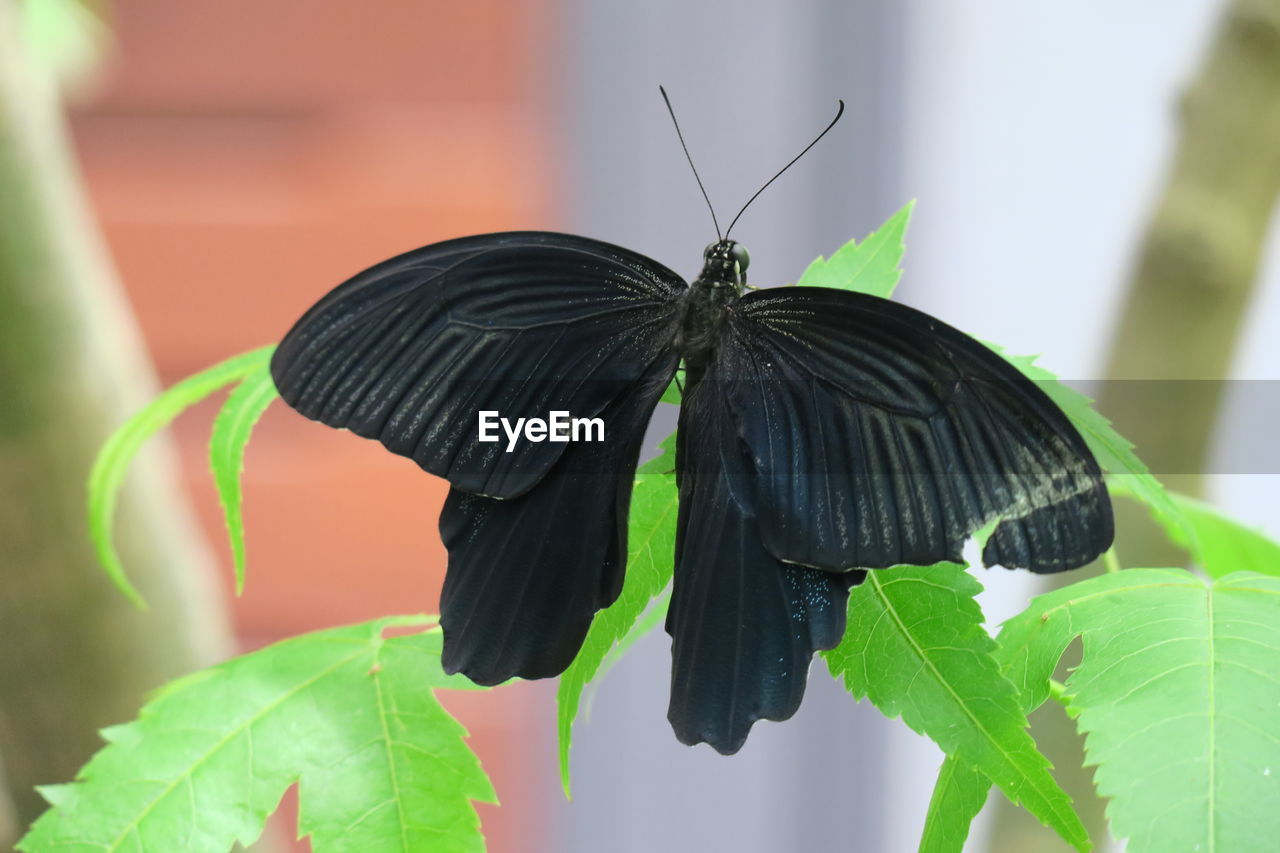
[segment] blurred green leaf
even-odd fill
[[[245,449],[255,424],[278,394],[270,374],[268,361],[263,360],[254,371],[248,374],[230,394],[214,422],[210,443],[210,464],[223,509],[233,556],[237,595],[243,592],[246,560],[242,514],[242,492],[241,479]]]
[[[76,782],[41,789],[53,807],[38,820],[17,847],[24,852],[141,850],[225,853],[235,843],[252,844],[289,786],[299,782],[299,834],[309,835],[315,853],[358,851],[442,851],[446,853],[479,853],[485,848],[473,802],[496,802],[492,786],[464,741],[465,731],[435,700],[433,688],[473,688],[465,678],[445,676],[440,667],[440,629],[384,638],[386,628],[427,628],[435,619],[418,616],[390,618],[296,637],[176,681],[151,698],[135,722],[103,730],[108,744],[82,769]]]
[[[1170,498],[1194,532],[1194,544],[1188,540],[1182,527],[1170,526],[1166,529],[1173,542],[1193,553],[1197,562],[1210,577],[1218,578],[1235,571],[1250,571],[1280,577],[1280,544],[1259,530],[1244,525],[1206,503],[1176,492],[1168,492]],[[1140,500],[1124,483],[1116,483],[1112,485],[1112,493]]]
[[[23,0],[18,4],[23,13],[22,17],[25,41],[39,60],[49,67],[63,84],[75,84],[95,69],[110,38],[110,32],[100,13],[100,4],[83,0]]]
[[[259,370],[268,363],[274,349],[272,345],[234,357],[181,381],[163,392],[112,434],[98,453],[88,479],[88,526],[98,557],[109,577],[122,592],[140,606],[145,606],[145,602],[129,580],[114,546],[112,527],[120,489],[130,464],[146,439],[166,426],[182,411],[220,389]]]

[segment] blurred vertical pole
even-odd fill
[[[1198,77],[1187,87],[1181,103],[1179,143],[1168,179],[1148,226],[1113,343],[1100,407],[1135,444],[1152,470],[1174,488],[1193,495],[1202,492],[1204,469],[1246,310],[1251,302],[1262,250],[1280,187],[1280,0],[1236,0],[1229,5]],[[1129,565],[1160,565],[1182,559],[1152,527],[1132,524],[1133,535],[1122,541],[1121,555]]]
[[[18,839],[20,834],[13,804],[8,795],[8,785],[4,770],[2,761],[0,761],[0,850],[10,850]]]
[[[152,609],[138,612],[104,580],[85,533],[85,480],[93,455],[108,434],[153,393],[156,385],[133,322],[81,190],[52,75],[23,41],[19,3],[0,0],[0,638],[0,749],[19,826],[27,824],[45,808],[33,785],[68,780],[99,745],[96,728],[133,717],[145,689],[225,655],[231,647],[225,614],[211,582],[210,559],[158,450],[145,454],[122,496],[117,534],[125,562]]]
[[[1141,457],[1169,487],[1199,495],[1232,360],[1256,282],[1258,266],[1280,188],[1280,0],[1237,0],[1229,4],[1200,70],[1182,95],[1177,151],[1145,232],[1112,343],[1099,407],[1136,446]],[[1058,778],[1075,800],[1098,845],[1106,838],[1103,805],[1092,788],[1092,770],[1078,768],[1084,750],[1073,723],[1056,707],[1046,707],[1032,717],[1036,739],[1058,767]],[[1167,542],[1162,530],[1144,520],[1145,511],[1128,502],[1117,502],[1118,552],[1126,566],[1180,565],[1186,556]],[[1042,843],[1067,850],[1027,816],[1002,801],[996,811],[989,850],[1021,851]]]

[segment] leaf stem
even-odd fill
[[[1105,551],[1102,556],[1104,566],[1106,573],[1116,573],[1122,570],[1115,547],[1113,546]]]

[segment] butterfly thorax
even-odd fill
[[[726,309],[740,298],[746,284],[745,272],[748,264],[748,255],[744,247],[732,240],[721,240],[708,246],[704,252],[704,266],[699,276],[693,281],[682,302],[677,347],[682,358],[691,369],[699,368],[710,358],[726,317]]]

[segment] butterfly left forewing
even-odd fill
[[[676,318],[685,284],[674,272],[634,252],[584,237],[544,232],[511,232],[462,238],[426,246],[361,272],[325,296],[296,323],[277,349],[270,370],[282,397],[304,415],[379,441],[452,484],[440,523],[450,560],[442,593],[443,665],[482,684],[559,674],[572,661],[594,613],[617,597],[625,561],[627,510],[638,451],[650,413],[676,369]],[[553,441],[545,428],[556,413],[565,418],[600,420],[604,441]],[[544,432],[512,436],[498,429],[495,442],[480,441],[480,412],[515,422],[539,418]]]
[[[583,237],[545,232],[511,232],[472,236],[429,245],[370,268],[334,289],[313,306],[285,336],[272,358],[271,373],[284,400],[307,417],[372,438],[468,492],[506,499],[526,492],[543,477],[563,452],[564,444],[549,442],[477,442],[478,412],[489,411],[508,418],[544,417],[557,409],[579,417],[594,417],[670,353],[679,296],[686,286],[676,273],[629,250]]]
[[[985,523],[1001,519],[983,554],[984,563],[1049,572],[1083,566],[1109,547],[1113,533],[1111,507],[1096,461],[1066,417],[1033,383],[981,343],[914,309],[867,295],[822,288],[787,288],[751,293],[736,304],[718,356],[734,379],[725,386],[736,428],[752,459],[763,537],[770,551],[783,560],[833,571],[960,560],[964,540]]]

